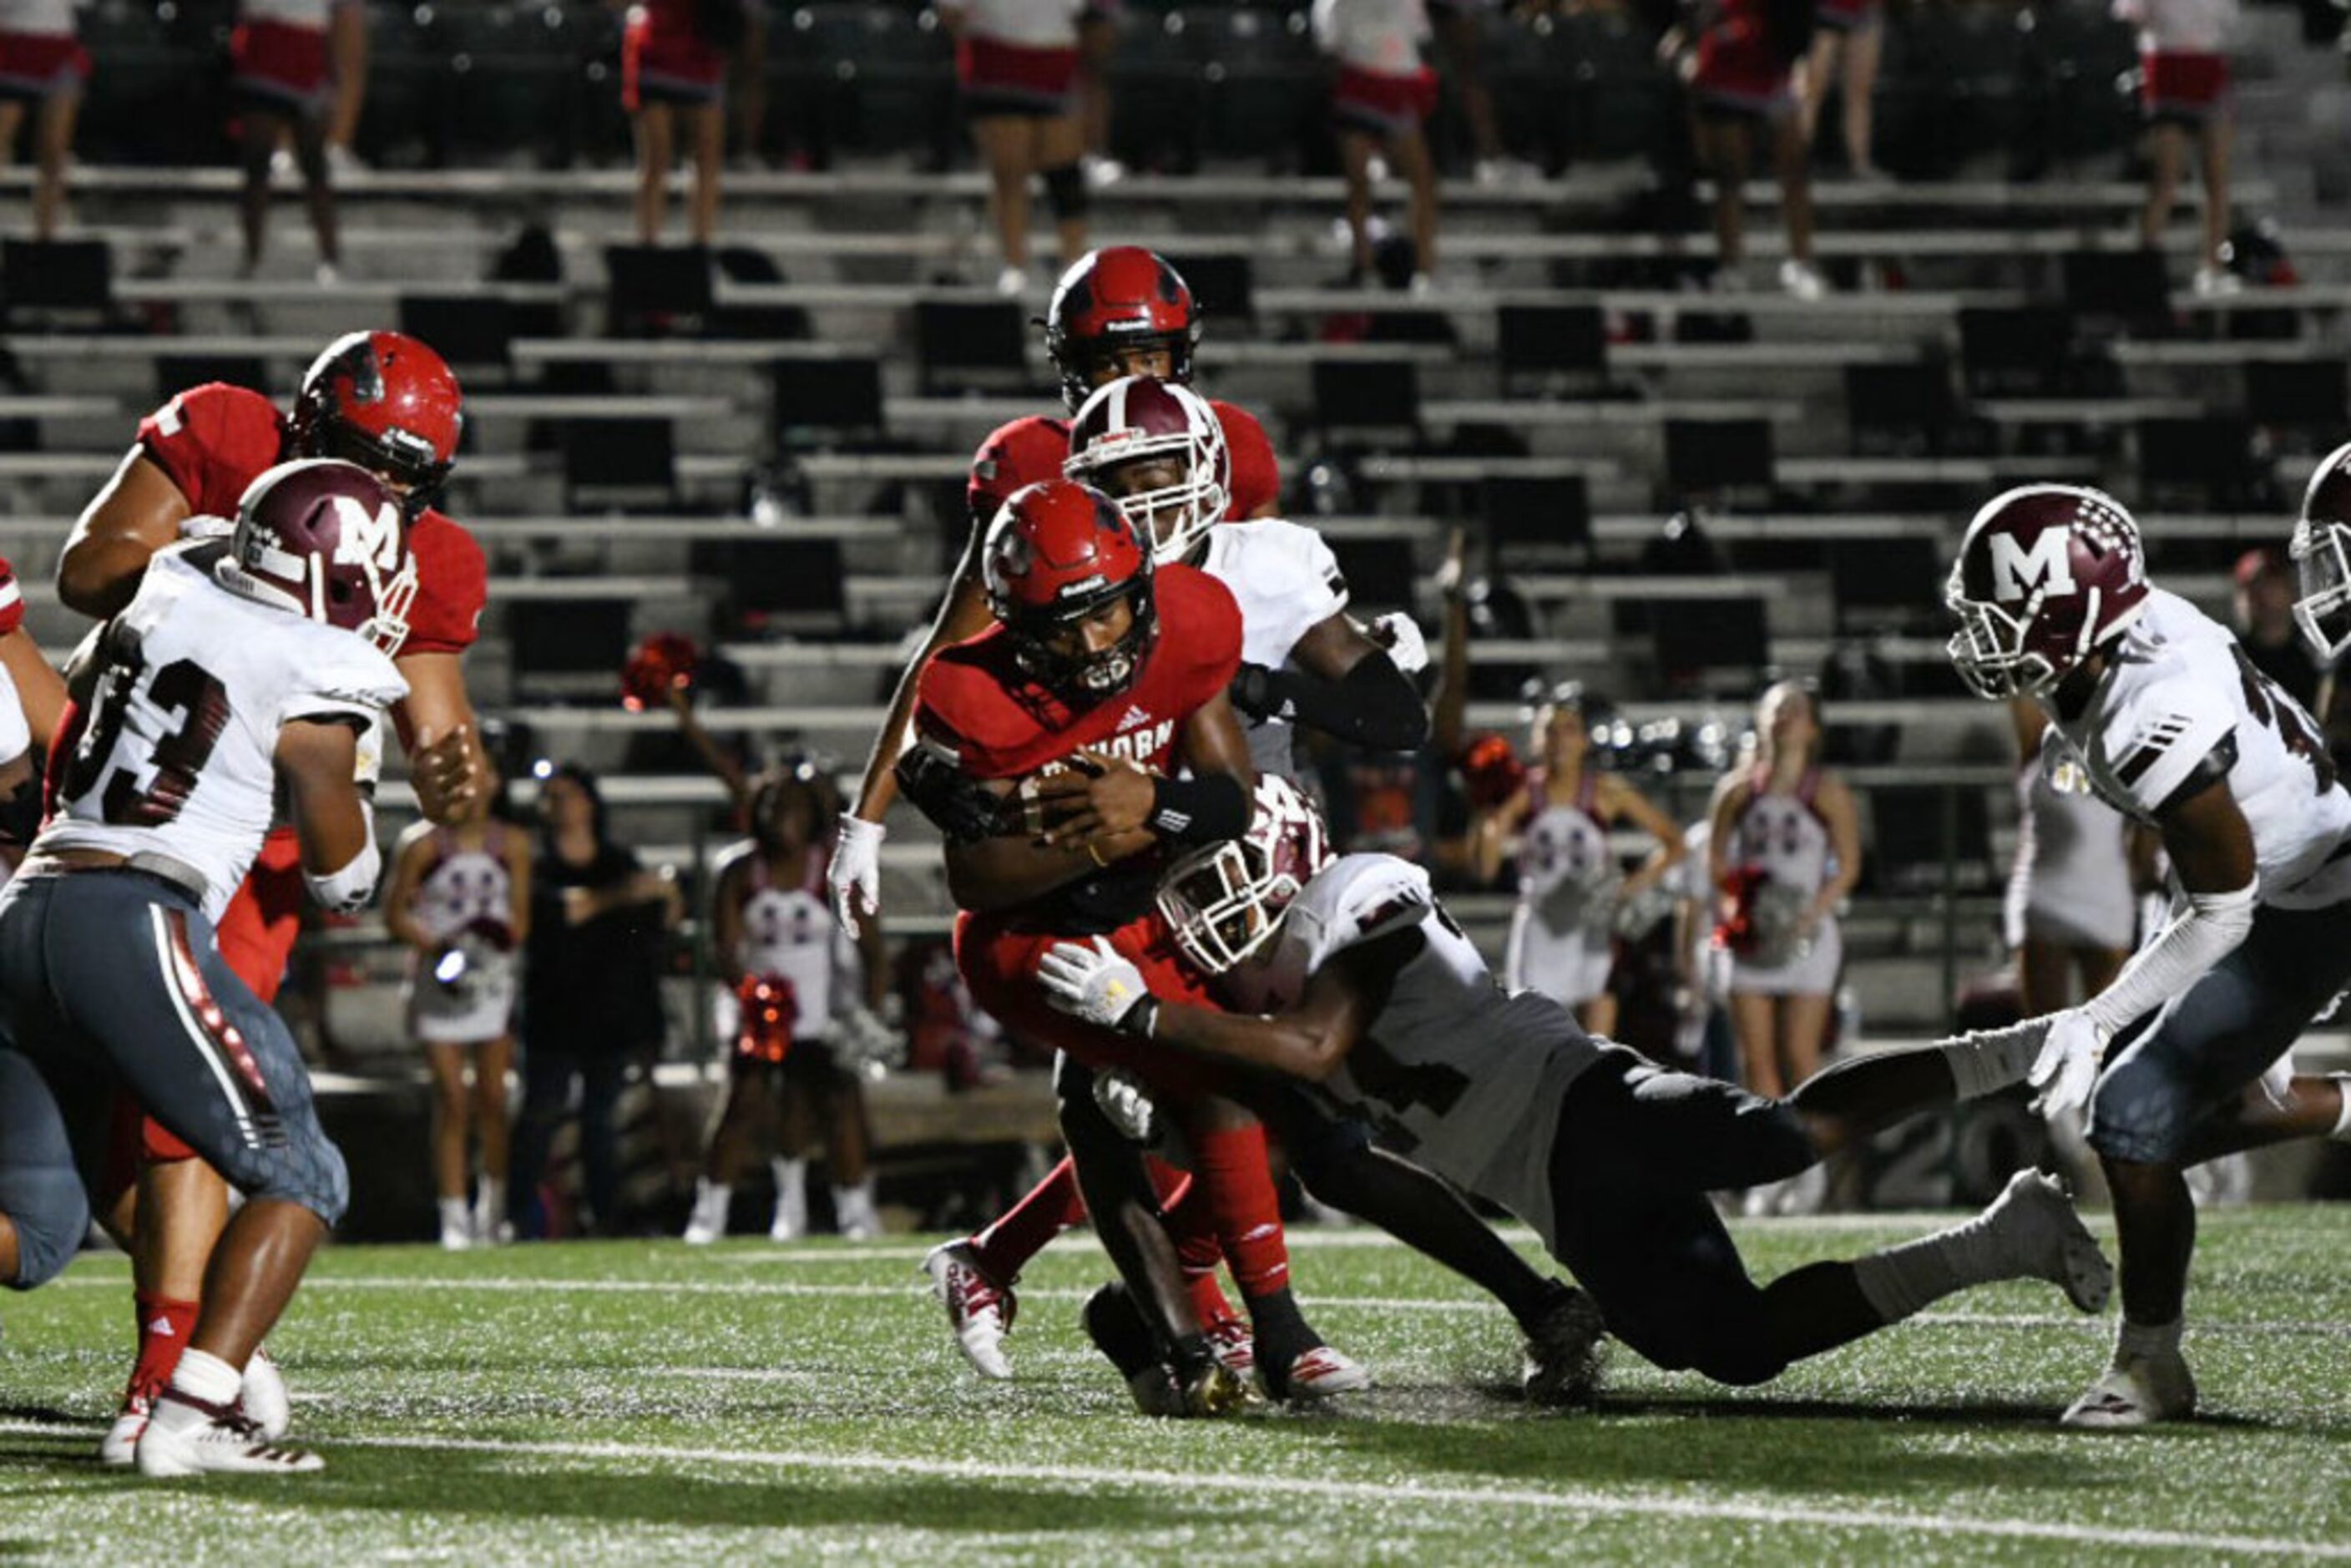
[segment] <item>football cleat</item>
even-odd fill
[[[1367,1367],[1324,1343],[1305,1351],[1291,1362],[1279,1393],[1263,1377],[1263,1367],[1259,1367],[1259,1378],[1269,1396],[1287,1401],[1318,1400],[1370,1389],[1373,1380]]]
[[[982,1273],[967,1240],[944,1243],[926,1255],[922,1267],[931,1279],[965,1357],[980,1375],[996,1380],[1008,1380],[1013,1375],[1001,1347],[1017,1312],[1016,1296],[1008,1285],[998,1286]]]
[[[120,1408],[101,1441],[99,1452],[99,1463],[111,1467],[128,1467],[133,1463],[137,1446],[152,1415],[152,1396],[144,1392],[126,1391]]]
[[[1596,1303],[1582,1290],[1562,1285],[1528,1335],[1524,1349],[1522,1387],[1529,1403],[1554,1406],[1590,1404],[1597,1392],[1605,1325]]]
[[[2128,1430],[2192,1416],[2197,1396],[2193,1377],[2177,1349],[2158,1354],[2116,1358],[2107,1371],[2068,1407],[2060,1424],[2076,1429]]]
[[[2111,1295],[2114,1276],[2111,1266],[2055,1178],[2031,1167],[2018,1172],[1982,1217],[1982,1221],[2001,1237],[2004,1247],[2028,1277],[2041,1278],[2058,1285],[2080,1312],[2094,1313],[2103,1310]]]
[[[293,1474],[315,1472],[323,1469],[323,1460],[314,1453],[275,1447],[262,1436],[257,1426],[233,1407],[204,1405],[168,1391],[157,1400],[156,1418],[151,1419],[137,1443],[135,1457],[140,1473],[150,1478],[175,1478],[204,1473]],[[175,1418],[175,1404],[194,1414],[196,1419]]]
[[[290,1396],[281,1372],[266,1350],[257,1349],[246,1364],[237,1404],[238,1412],[254,1424],[262,1439],[273,1442],[284,1437],[291,1426]]]
[[[1256,1358],[1253,1331],[1246,1320],[1237,1315],[1227,1315],[1205,1326],[1204,1332],[1217,1363],[1229,1372],[1246,1378],[1256,1367]]]

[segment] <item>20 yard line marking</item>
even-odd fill
[[[2011,1519],[1980,1519],[1614,1494],[1579,1490],[1476,1489],[1223,1473],[1022,1465],[892,1456],[444,1437],[419,1435],[343,1437],[328,1441],[326,1448],[357,1448],[724,1465],[1141,1490],[1222,1491],[1251,1498],[1290,1497],[1353,1501],[1522,1509],[1551,1512],[1746,1521],[1753,1523],[2059,1542],[2088,1545],[2351,1560],[2351,1543],[2089,1526]],[[0,1423],[0,1436],[86,1437],[78,1426]]]

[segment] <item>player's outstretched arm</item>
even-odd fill
[[[1373,642],[1347,615],[1339,612],[1310,627],[1290,651],[1296,671],[1243,664],[1231,691],[1236,707],[1255,717],[1283,719],[1332,735],[1353,745],[1384,750],[1413,750],[1427,743],[1431,718],[1416,688],[1387,651]]]
[[[129,604],[151,556],[177,540],[181,525],[193,513],[190,501],[162,466],[134,445],[100,492],[77,519],[59,560],[57,586],[63,603],[78,613],[101,618],[112,615]]]
[[[465,685],[461,654],[436,651],[402,653],[393,663],[408,685],[408,695],[392,708],[392,721],[407,754],[420,811],[430,821],[453,826],[485,788],[489,765],[479,740],[479,727]]]

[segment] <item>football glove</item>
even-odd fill
[[[1164,1129],[1155,1105],[1142,1083],[1132,1074],[1123,1070],[1112,1070],[1095,1075],[1092,1092],[1097,1106],[1120,1135],[1138,1146],[1148,1148],[1157,1145]]]
[[[1408,677],[1428,667],[1429,657],[1425,637],[1413,618],[1407,613],[1392,612],[1374,618],[1366,628],[1370,640],[1386,649],[1395,668]]]
[[[2084,1009],[2075,1008],[2058,1014],[2049,1019],[2047,1034],[2027,1080],[2038,1094],[2037,1106],[2043,1115],[2080,1118],[2087,1106],[2101,1066],[2107,1038]]]
[[[884,825],[844,812],[839,822],[834,851],[826,872],[836,922],[853,942],[860,936],[860,918],[878,915],[878,853],[887,833]]]
[[[902,793],[954,844],[972,843],[997,834],[1001,827],[998,798],[978,781],[966,774],[952,751],[928,741],[918,741],[903,754],[893,769]]]
[[[1090,943],[1057,942],[1041,959],[1039,973],[1050,1005],[1060,1011],[1098,1026],[1148,1039],[1158,1009],[1138,967],[1114,950],[1105,937],[1096,936]]]
[[[860,1004],[852,1004],[835,1015],[828,1035],[837,1065],[845,1070],[874,1078],[885,1071],[904,1064],[905,1053],[904,1039],[871,1009]]]

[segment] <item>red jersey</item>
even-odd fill
[[[138,446],[179,488],[195,515],[235,517],[240,496],[260,473],[292,455],[291,426],[272,402],[251,390],[214,382],[183,391],[141,423]],[[419,590],[410,614],[410,634],[396,653],[462,653],[475,642],[486,596],[486,568],[483,549],[463,528],[435,509],[426,509],[411,526],[408,538],[419,575]]]
[[[1070,420],[1032,414],[1002,425],[986,438],[973,459],[967,492],[967,508],[977,527],[984,528],[1008,497],[1024,486],[1062,476],[1062,465],[1068,455]],[[1222,427],[1231,468],[1230,494],[1225,520],[1243,520],[1268,509],[1279,510],[1279,466],[1270,443],[1259,420],[1238,406],[1212,400],[1210,404]]]
[[[1165,773],[1171,768],[1177,730],[1184,720],[1231,684],[1240,660],[1242,622],[1237,602],[1223,583],[1194,569],[1176,563],[1157,570],[1154,590],[1158,628],[1140,670],[1126,687],[1083,709],[1072,708],[1020,670],[1001,624],[942,651],[924,667],[914,723],[922,735],[954,749],[965,772],[979,779],[1021,779],[1082,748],[1099,749]]]

